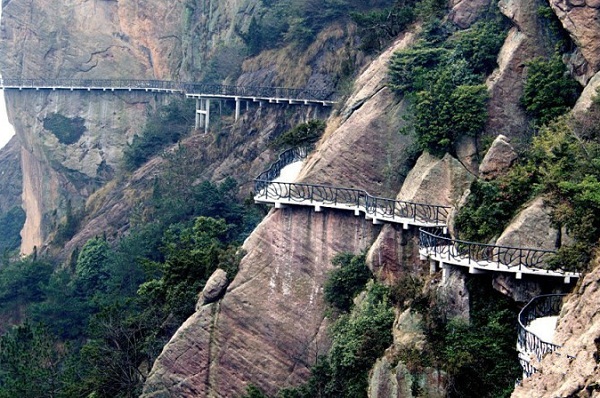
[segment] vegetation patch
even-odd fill
[[[292,148],[313,144],[319,140],[325,130],[326,124],[324,121],[317,119],[308,121],[307,123],[302,123],[277,137],[270,145],[273,148],[279,149]]]
[[[51,132],[62,143],[68,145],[76,143],[85,132],[86,130],[84,118],[78,117],[70,118],[58,113],[53,113],[44,118],[43,123],[44,129]]]
[[[392,58],[389,71],[390,87],[398,93],[406,95],[412,100],[413,108],[412,126],[419,148],[438,155],[448,152],[453,153],[455,142],[462,136],[475,136],[483,130],[487,117],[487,90],[483,82],[486,76],[495,68],[497,55],[503,43],[507,28],[502,16],[492,15],[487,18],[474,24],[470,29],[451,34],[450,28],[434,20],[427,23],[423,31],[421,38],[413,48],[398,51]]]
[[[141,134],[134,136],[131,144],[127,146],[124,152],[124,163],[127,170],[132,171],[138,168],[153,156],[157,155],[168,146],[175,143],[191,130],[194,115],[193,102],[181,99],[172,101],[167,105],[160,107],[154,114],[150,115]]]
[[[25,222],[25,213],[20,206],[14,206],[4,213],[0,213],[0,253],[6,258],[12,252],[19,248],[21,241],[20,232]]]

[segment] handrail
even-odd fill
[[[306,203],[346,207],[364,212],[374,218],[393,219],[409,219],[422,224],[432,224],[432,226],[445,226],[449,211],[451,207],[391,199],[378,197],[371,195],[365,190],[318,184],[281,182],[274,181],[284,167],[307,156],[310,150],[306,148],[295,148],[283,152],[276,161],[270,167],[255,178],[254,183],[256,198],[262,198],[276,201],[282,199],[292,203]]]
[[[496,245],[472,242],[454,239],[420,229],[420,246],[434,252],[434,254],[442,254],[458,261],[467,259],[468,263],[475,262],[479,266],[488,262],[490,267],[494,264],[501,264],[510,269],[522,270],[524,266],[530,268],[537,268],[541,272],[545,271],[550,272],[561,272],[561,270],[545,270],[539,269],[539,266],[545,263],[550,256],[555,254],[555,251],[539,249]]]
[[[532,299],[523,307],[518,316],[518,346],[522,348],[528,353],[533,353],[539,362],[545,355],[557,351],[561,346],[543,340],[538,336],[527,329],[527,325],[537,318],[553,316],[558,316],[562,306],[562,300],[565,294],[550,294],[537,296]]]
[[[13,89],[20,89],[24,88],[33,89],[53,89],[57,88],[72,89],[151,90],[174,92],[180,92],[187,95],[205,95],[271,98],[286,99],[302,101],[320,101],[333,102],[335,98],[333,90],[322,90],[303,88],[248,86],[241,86],[210,83],[202,83],[156,80],[118,79],[113,80],[107,79],[40,79],[0,78],[0,88]]]

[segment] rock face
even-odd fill
[[[580,72],[585,82],[600,70],[600,29],[598,29],[598,20],[600,9],[600,2],[596,0],[551,0],[549,3],[561,22],[563,26],[568,32],[587,62],[587,67],[582,68]]]
[[[561,355],[547,355],[538,366],[539,371],[531,377],[524,380],[521,386],[517,387],[512,395],[513,398],[537,397],[542,398],[567,397],[598,397],[598,380],[600,380],[600,370],[598,366],[600,334],[600,313],[598,307],[598,300],[600,300],[600,290],[597,282],[600,278],[600,263],[598,256],[592,263],[592,269],[577,286],[573,294],[569,295],[562,307],[553,343],[561,345],[560,351]]]
[[[371,375],[368,392],[368,398],[403,398],[414,397],[413,391],[420,391],[419,396],[423,396],[433,398],[442,398],[447,396],[445,389],[446,377],[441,371],[431,368],[426,368],[418,373],[412,372],[403,362],[399,362],[395,367],[385,356],[377,361],[372,370]]]
[[[451,21],[462,29],[468,28],[480,15],[482,11],[489,7],[490,1],[488,0],[478,0],[474,1],[462,0],[453,0],[450,5],[451,9],[449,17]]]
[[[549,209],[545,206],[543,197],[538,197],[517,215],[497,240],[496,244],[501,246],[524,247],[552,250],[556,249],[559,237],[559,231],[553,227],[550,215]]]
[[[523,94],[526,62],[538,56],[550,56],[555,46],[544,33],[545,22],[540,20],[538,13],[539,3],[522,0],[501,0],[498,4],[502,13],[512,20],[514,27],[510,30],[498,57],[499,68],[491,75],[487,82],[490,95],[488,106],[489,117],[486,127],[486,133],[494,137],[501,133],[510,139],[523,136],[527,125],[527,118],[520,104],[520,99]]]
[[[401,135],[397,132],[403,124],[402,115],[406,108],[404,101],[399,102],[385,85],[387,76],[387,66],[394,51],[407,47],[413,41],[413,33],[408,33],[403,36],[364,70],[356,81],[354,91],[340,112],[341,117],[329,120],[328,127],[316,151],[308,160],[298,180],[312,183],[335,184],[346,187],[363,189],[374,195],[391,196],[397,192],[400,176],[395,174],[395,170],[399,170],[407,159],[406,150],[412,141],[410,137]]]
[[[494,179],[503,174],[508,170],[513,163],[517,160],[518,156],[516,152],[505,136],[500,135],[493,141],[492,145],[486,154],[479,168],[480,177],[486,180]]]
[[[219,268],[212,274],[206,283],[202,291],[196,307],[197,311],[201,310],[201,304],[208,304],[214,301],[220,297],[226,288],[228,283],[227,274],[224,270]]]
[[[331,257],[340,252],[359,252],[367,247],[374,239],[377,229],[367,221],[344,212],[332,211],[317,213],[307,208],[292,208],[272,211],[243,245],[247,253],[240,265],[240,270],[220,302],[204,306],[189,319],[166,346],[156,362],[144,388],[144,397],[178,396],[183,397],[203,396],[212,397],[226,397],[240,395],[251,382],[268,394],[274,394],[279,388],[300,383],[308,376],[308,369],[326,348],[324,305],[322,287],[331,266]]]
[[[468,172],[460,162],[447,153],[441,160],[426,152],[417,160],[417,163],[409,173],[397,197],[398,200],[410,201],[421,203],[436,204],[446,206],[454,206],[460,199],[464,191],[469,187],[475,176]]]

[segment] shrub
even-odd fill
[[[548,60],[537,58],[527,63],[527,78],[525,83],[524,92],[521,102],[528,114],[535,118],[541,124],[545,124],[549,122],[553,119],[567,112],[575,103],[582,89],[577,82],[568,75],[566,67],[559,56],[555,55],[554,57]]]
[[[270,145],[273,148],[279,149],[290,148],[313,144],[319,140],[325,129],[326,123],[321,120],[315,119],[309,121],[306,123],[302,123],[277,137]]]
[[[349,311],[352,306],[352,300],[364,287],[366,283],[371,276],[371,272],[366,265],[364,254],[357,256],[347,253],[337,255],[332,261],[332,264],[337,267],[330,274],[324,286],[324,298],[327,303],[341,311],[345,312]]]
[[[57,113],[53,113],[44,118],[43,123],[43,127],[57,137],[60,142],[67,145],[76,143],[85,132],[86,128],[84,124],[85,120],[83,118],[79,117],[70,118]]]

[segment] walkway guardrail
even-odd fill
[[[254,180],[255,200],[262,202],[275,203],[279,201],[284,201],[288,204],[310,205],[337,208],[364,212],[366,216],[378,220],[424,226],[445,226],[445,224],[451,207],[390,199],[373,196],[364,190],[319,184],[281,182],[275,181],[284,167],[294,162],[304,159],[311,150],[306,148],[294,148],[282,153],[277,161],[268,169],[262,173]]]
[[[518,347],[524,350],[524,352],[534,354],[539,362],[546,354],[554,352],[560,348],[560,346],[544,340],[526,328],[533,320],[540,318],[554,316],[559,316],[565,294],[551,294],[546,295],[536,296],[527,303],[520,312],[518,316]]]
[[[549,294],[537,296],[532,299],[523,307],[518,316],[518,333],[517,346],[519,353],[519,360],[525,377],[529,377],[534,374],[537,370],[530,362],[529,358],[534,355],[539,363],[545,355],[554,353],[560,355],[559,351],[561,346],[544,340],[527,328],[533,321],[540,318],[558,316],[561,310],[565,294]],[[567,358],[576,358],[567,354]]]
[[[330,102],[335,102],[335,93],[330,90],[319,90],[304,88],[271,87],[227,85],[221,84],[150,80],[120,79],[113,80],[105,79],[29,79],[1,78],[0,83],[0,88],[7,89],[56,89],[79,90],[83,89],[94,90],[149,90],[169,92],[180,92],[187,95],[236,97],[253,98],[272,98],[301,101]]]
[[[495,266],[503,265],[509,269],[514,269],[522,272],[524,267],[538,269],[540,272],[547,271],[540,268],[556,252],[551,250],[547,250],[496,245],[472,242],[454,239],[421,229],[420,232],[420,246],[427,249],[430,254],[437,255],[444,255],[448,260],[467,261],[468,264],[475,263],[480,266]]]

